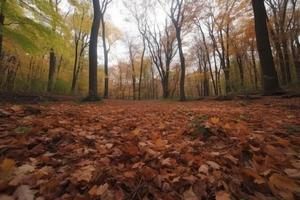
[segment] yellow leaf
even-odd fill
[[[209,120],[214,124],[218,124],[220,121],[220,119],[216,117],[213,117]]]
[[[14,170],[15,166],[15,161],[11,159],[4,159],[2,163],[1,164],[1,172],[10,172]]]

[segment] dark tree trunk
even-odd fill
[[[230,73],[229,69],[225,68],[227,69],[222,70],[224,71],[225,81],[225,88],[226,94],[229,94],[231,92],[230,81]]]
[[[244,88],[244,72],[243,63],[241,55],[237,55],[236,58],[239,70],[240,81],[241,83],[242,88]]]
[[[97,50],[98,38],[100,22],[101,18],[100,13],[100,7],[99,0],[93,0],[94,15],[93,20],[90,37],[89,54],[89,95],[86,99],[86,100],[91,101],[95,101],[100,100],[100,98],[98,94],[98,90],[97,71],[98,64],[97,61]]]
[[[101,15],[102,34],[103,49],[104,57],[104,67],[105,77],[104,94],[104,98],[106,98],[106,100],[109,96],[109,82],[108,65],[108,53],[106,41],[106,28],[104,19],[104,15]]]
[[[75,35],[75,56],[74,59],[73,74],[72,80],[71,91],[73,94],[75,91],[77,79],[76,81],[76,73],[78,65],[78,47],[79,39],[78,37],[77,39]]]
[[[56,57],[53,49],[50,50],[49,67],[49,72],[48,81],[47,92],[52,92],[53,90],[55,78],[56,66]]]
[[[0,17],[0,61],[2,57],[3,45],[3,29],[5,18],[3,11],[4,13],[4,5],[2,5],[6,3],[6,0],[2,0],[1,4]]]
[[[276,92],[280,89],[277,74],[275,68],[271,49],[268,30],[267,25],[267,16],[264,1],[260,0],[252,0],[253,12],[254,10],[255,27],[257,42],[257,46],[261,65],[262,71],[262,79],[264,92],[268,94]]]
[[[182,46],[181,32],[180,28],[176,28],[176,35],[178,46],[179,53],[180,57],[181,67],[180,84],[180,101],[184,101],[186,100],[185,91],[185,59]]]

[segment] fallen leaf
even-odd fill
[[[11,177],[15,169],[15,164],[16,164],[14,160],[10,159],[4,159],[1,164],[0,167],[0,179],[7,180],[9,180]]]
[[[38,192],[34,190],[31,190],[30,186],[26,185],[22,185],[20,186],[19,186],[16,190],[13,195],[17,200],[34,200],[35,194],[36,193]]]
[[[15,200],[13,196],[4,195],[0,195],[0,200]]]
[[[214,124],[218,124],[220,121],[220,119],[216,117],[212,117],[211,119],[210,117],[210,121]]]
[[[300,178],[300,170],[296,169],[285,169],[284,172],[291,178]]]
[[[123,177],[130,178],[134,178],[136,176],[136,172],[134,171],[128,171],[123,174],[125,176]]]
[[[95,172],[95,167],[92,165],[88,165],[83,167],[82,167],[75,171],[73,175],[72,176],[73,180],[76,182],[84,181],[89,182],[91,181],[93,174],[94,170]]]
[[[218,191],[216,194],[216,200],[231,200],[230,195],[231,194],[226,193],[228,192],[222,191]]]
[[[175,159],[167,158],[161,161],[161,162],[163,166],[165,166],[170,167],[175,165],[176,164],[176,160]]]
[[[219,170],[221,167],[219,164],[213,161],[206,161],[207,164],[214,169]]]
[[[272,188],[272,191],[281,190],[285,190],[293,192],[300,192],[300,188],[298,184],[293,180],[283,176],[279,174],[274,174],[270,177],[269,182],[270,188]]]
[[[229,154],[225,155],[224,157],[228,159],[236,165],[237,165],[239,160],[231,155]]]
[[[209,171],[209,167],[208,166],[204,164],[203,166],[202,164],[198,170],[199,173],[202,173],[208,175]]]
[[[108,191],[108,189],[109,185],[106,183],[103,185],[97,186],[95,185],[90,189],[88,193],[90,194],[88,195],[95,196],[100,196],[104,194],[104,193]]]
[[[184,192],[183,195],[184,200],[198,200],[198,198],[194,192],[192,187],[190,187],[190,189]]]

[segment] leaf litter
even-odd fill
[[[210,199],[222,200],[237,199],[280,199],[295,200],[300,198],[300,135],[296,128],[290,129],[285,127],[299,127],[300,110],[286,110],[286,105],[299,105],[299,99],[280,100],[273,98],[247,102],[246,107],[237,101],[223,102],[207,101],[183,103],[171,102],[152,102],[106,101],[100,104],[84,104],[80,105],[71,103],[39,104],[33,106],[8,104],[0,106],[1,112],[6,113],[0,117],[0,199],[40,200],[47,199],[144,199],[181,199],[185,200]],[[36,112],[27,112],[28,108]]]

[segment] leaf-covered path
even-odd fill
[[[149,101],[136,102],[130,101],[107,101],[96,104],[57,103],[33,105],[17,105],[7,104],[0,106],[0,199],[71,199],[150,199],[183,199],[187,200],[208,199],[226,200],[231,199],[300,199],[300,99],[286,99],[266,98],[261,100],[249,101],[205,101],[181,103],[177,102]]]

